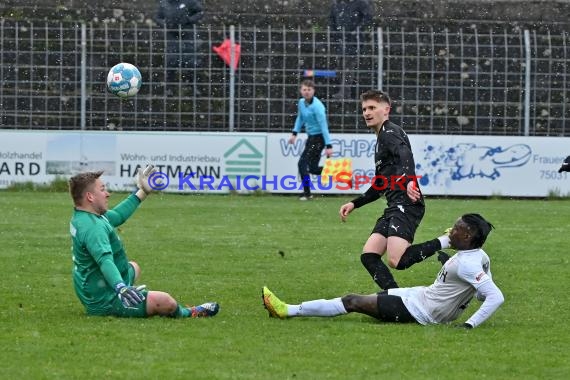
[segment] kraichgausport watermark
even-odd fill
[[[300,180],[297,175],[270,176],[264,175],[237,175],[216,177],[207,175],[197,176],[193,173],[188,174],[178,173],[176,188],[180,191],[190,190],[195,191],[280,191],[303,190],[304,186],[308,186],[313,190],[359,190],[368,185],[379,191],[392,190],[400,190],[405,191],[407,185],[411,180],[416,186],[421,176],[413,175],[393,175],[388,177],[381,175],[371,177],[364,175],[353,175],[347,172],[341,172],[333,176],[318,176],[314,179],[308,176]],[[160,191],[170,188],[171,178],[163,172],[155,172],[149,176],[148,183],[153,190]]]

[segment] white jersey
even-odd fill
[[[503,301],[502,292],[493,284],[490,268],[490,260],[487,254],[481,249],[459,251],[447,261],[441,269],[432,285],[407,288],[388,289],[388,294],[400,296],[412,316],[421,324],[428,324],[445,323],[455,320],[460,316],[480,287],[484,285],[485,293],[493,296],[487,306],[487,310],[481,310],[481,315],[473,321],[469,321],[474,327],[490,316]]]

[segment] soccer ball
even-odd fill
[[[142,84],[142,78],[138,68],[129,63],[119,63],[111,68],[107,76],[107,88],[109,92],[119,97],[124,98],[135,96],[138,92]]]

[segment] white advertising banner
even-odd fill
[[[242,190],[240,178],[250,175],[263,176],[266,169],[266,134],[179,133],[97,132],[26,132],[0,131],[0,188],[4,188],[15,182],[31,181],[37,183],[47,183],[58,177],[68,177],[79,172],[93,170],[104,170],[104,179],[110,190],[132,190],[134,186],[134,177],[138,168],[149,163],[154,164],[160,172],[152,178],[154,188],[163,191],[190,192],[195,191],[200,192]],[[247,187],[255,187],[248,182]]]
[[[301,134],[294,145],[288,144],[289,134],[246,133],[207,133],[36,131],[0,131],[0,189],[17,182],[31,181],[40,184],[88,170],[105,170],[104,179],[111,190],[133,190],[136,169],[148,163],[156,165],[160,172],[152,181],[157,190],[176,192],[247,192],[300,193],[302,187],[299,181],[297,164],[304,147],[305,136]],[[570,173],[557,173],[561,163],[570,153],[570,138],[478,136],[410,135],[420,185],[425,195],[499,196],[543,197],[551,194],[570,195]],[[333,158],[352,158],[353,178],[352,189],[343,182],[325,183],[314,175],[312,184],[315,194],[360,194],[369,187],[368,178],[374,177],[374,158],[375,136],[371,134],[333,134]],[[321,157],[321,166],[326,158]]]
[[[558,169],[566,156],[570,155],[570,138],[477,136],[409,135],[416,164],[416,175],[421,177],[419,181],[423,193],[428,195],[507,196],[541,197],[551,194],[570,195],[570,173],[558,173]],[[353,191],[362,192],[369,187],[363,177],[374,178],[374,153],[376,137],[372,134],[338,134],[333,136],[334,157],[348,157],[353,159]],[[295,145],[287,145],[288,135],[271,134],[268,138],[268,175],[284,175],[296,170],[297,161],[302,151],[304,142],[298,139]],[[346,185],[342,183],[330,190],[320,192],[342,193]],[[318,194],[320,185],[314,177],[313,183]]]
[[[535,137],[475,136],[442,136],[418,135],[410,138],[416,162],[416,174],[421,175],[420,184],[426,194],[451,195],[470,195],[527,196],[570,195],[570,173],[558,173],[561,164],[570,153],[570,138],[546,137]]]

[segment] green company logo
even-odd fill
[[[234,179],[239,175],[262,175],[262,164],[263,154],[245,139],[241,139],[223,155],[224,156],[226,167],[226,174],[228,178]]]

